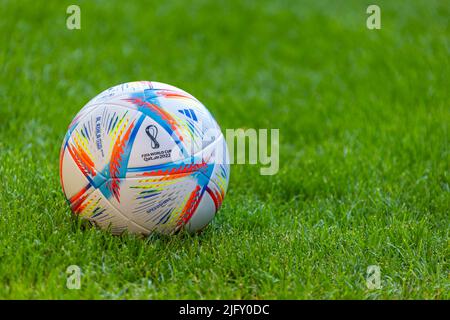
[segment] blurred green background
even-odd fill
[[[450,7],[447,1],[375,1],[381,7],[381,30],[366,29],[368,1],[145,1],[1,1],[0,7],[0,298],[140,298],[144,299],[185,298],[269,299],[380,298],[450,298],[449,241],[449,93]],[[151,80],[169,83],[190,92],[206,105],[224,130],[228,128],[280,128],[280,171],[275,176],[260,176],[258,166],[234,165],[225,204],[211,225],[201,235],[140,238],[130,236],[114,237],[97,229],[83,229],[72,215],[59,186],[58,167],[59,148],[70,120],[89,99],[108,87],[133,80]],[[66,8],[73,3],[81,7],[81,30],[66,29]],[[366,269],[370,264],[381,267],[382,289],[369,290],[366,285]],[[66,289],[67,266],[76,264],[82,269],[81,290]]]

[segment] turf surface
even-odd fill
[[[382,30],[374,31],[366,29],[367,1],[267,1],[196,1],[188,6],[185,1],[156,2],[80,1],[82,30],[66,30],[66,7],[74,1],[1,1],[0,29],[0,298],[269,298],[439,298],[450,298],[449,259],[449,74],[449,5],[444,1],[376,1],[382,9]],[[113,237],[100,230],[85,228],[71,215],[59,185],[58,160],[60,145],[70,120],[91,97],[112,85],[135,80],[155,80],[179,86],[199,98],[211,111],[223,128],[280,128],[280,172],[274,176],[259,176],[259,166],[232,166],[230,188],[221,211],[210,226],[199,236]],[[66,289],[66,268],[74,263],[82,268],[81,290]],[[377,264],[381,269],[382,289],[370,291],[366,286],[366,267]]]

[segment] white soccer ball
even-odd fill
[[[148,235],[153,232],[171,234],[183,228],[191,233],[200,230],[211,221],[222,204],[229,180],[229,166],[227,145],[218,125],[207,109],[194,97],[181,89],[158,82],[140,81],[117,85],[99,94],[81,109],[72,122],[64,139],[60,155],[60,177],[63,190],[73,213],[117,235],[125,232]]]

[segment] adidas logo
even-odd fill
[[[194,119],[192,120],[197,121],[197,118],[193,110],[191,109],[181,109],[177,111],[185,115],[189,118]]]

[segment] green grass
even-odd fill
[[[128,3],[105,1],[80,1],[82,30],[72,31],[65,29],[66,7],[74,1],[10,1],[0,3],[0,252],[0,298],[135,298],[152,299],[173,298],[304,299],[329,298],[450,299],[449,237],[450,221],[449,143],[450,7],[443,1],[376,1],[382,12],[382,30],[367,30],[365,8],[374,1],[198,1],[188,6],[185,1]],[[115,237],[94,228],[82,228],[70,212],[59,185],[58,166],[59,149],[68,124],[80,108],[97,93],[115,84],[136,80],[155,80],[179,86],[199,98],[211,111],[223,128],[280,128],[280,172],[273,176],[259,176],[259,166],[233,165],[228,193],[220,213],[202,235],[152,236],[145,240],[130,236]],[[65,269],[74,263],[82,268],[81,290],[67,290]],[[381,266],[382,290],[367,290],[365,278],[368,265]]]

